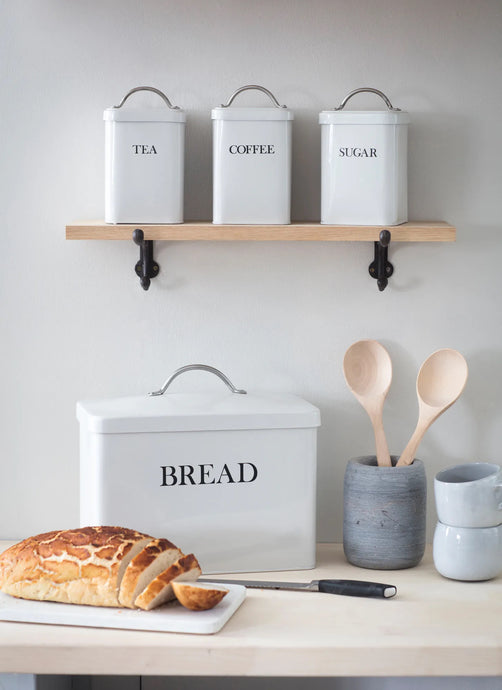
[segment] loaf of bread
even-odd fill
[[[153,538],[148,535],[125,528],[99,526],[50,532],[30,537],[6,550],[0,557],[0,587],[3,592],[20,598],[102,606],[120,606],[118,596],[119,586],[129,563]]]
[[[159,539],[130,529],[110,526],[97,526],[49,532],[31,537],[11,547],[0,555],[0,589],[8,594],[19,598],[98,606],[141,608],[149,610],[175,598],[171,584],[175,580],[195,581],[200,575],[201,569],[194,554],[186,555],[167,539]]]

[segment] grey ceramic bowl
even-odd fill
[[[350,460],[347,465],[344,481],[344,509],[343,542],[345,556],[351,564],[366,568],[387,570],[413,567],[420,562],[424,554],[426,533],[426,501],[427,489],[425,469],[422,461],[415,459],[411,465],[399,467],[394,466],[399,458],[392,456],[393,467],[378,467],[375,456],[362,456]]]

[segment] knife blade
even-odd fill
[[[228,584],[238,584],[250,588],[297,591],[316,592],[321,592],[342,595],[364,597],[389,598],[395,596],[397,592],[397,588],[393,585],[358,580],[328,579],[314,580],[306,583],[257,580],[206,578],[199,578],[198,582],[210,582],[223,585]]]

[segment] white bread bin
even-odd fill
[[[377,89],[361,88],[350,92],[337,108],[321,112],[319,116],[321,127],[321,223],[340,225],[398,225],[408,220],[407,182],[407,143],[409,114],[393,107],[387,96]],[[344,110],[347,101],[360,92],[371,92],[380,96],[386,103],[388,110]]]
[[[142,86],[134,88],[126,94],[119,105],[108,108],[104,111],[105,131],[105,223],[183,223],[184,175],[184,148],[186,113],[172,104],[164,93],[155,88]],[[126,100],[133,94],[142,91],[153,92],[165,101],[162,107],[137,108],[123,107]]]
[[[161,389],[149,395],[77,403],[77,416],[80,423],[80,521],[82,526],[104,524],[128,527],[171,540],[186,553],[195,553],[205,573],[309,569],[315,566],[316,474],[316,445],[320,414],[316,407],[294,395],[249,393],[236,389],[219,370],[203,365],[189,365],[174,372]],[[174,393],[166,390],[177,376],[193,369],[209,371],[224,381],[228,388],[208,380],[209,392]]]
[[[213,130],[213,223],[218,224],[290,224],[291,188],[292,130],[293,112],[280,105],[272,93],[263,87],[255,85],[247,85],[236,90],[227,103],[212,110]],[[267,94],[273,103],[272,107],[229,107],[237,95],[246,90],[258,90]]]

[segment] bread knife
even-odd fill
[[[353,580],[329,579],[313,580],[307,583],[274,581],[252,580],[199,578],[198,582],[210,582],[223,585],[228,584],[235,584],[242,585],[248,588],[253,588],[296,591],[319,592],[342,595],[364,597],[390,598],[396,595],[397,591],[396,586],[385,584],[365,581]]]

